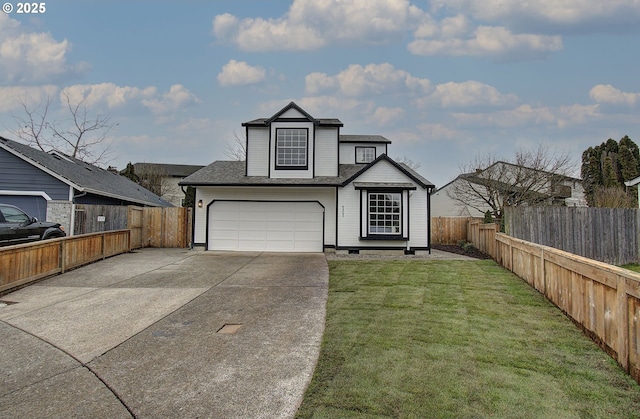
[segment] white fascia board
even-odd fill
[[[0,142],[0,147],[19,158],[48,174],[66,184],[83,192],[84,188],[76,184],[37,162],[32,160],[13,149]]]
[[[51,198],[46,192],[42,191],[20,191],[4,190],[0,190],[0,195],[19,196],[40,196],[44,198],[44,199],[48,201],[52,200]]]
[[[640,177],[638,177],[632,180],[624,182],[627,187],[628,185],[628,187],[636,185],[640,183]]]

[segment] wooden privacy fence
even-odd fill
[[[504,213],[505,231],[508,235],[527,241],[559,249],[599,261],[616,265],[639,262],[640,209],[570,207],[506,207]]]
[[[158,247],[185,248],[191,243],[191,209],[182,207],[149,207],[125,206],[91,205],[85,205],[77,204],[75,211],[76,222],[74,232],[79,234],[124,229],[131,229],[131,248]]]
[[[0,249],[0,292],[55,274],[114,255],[130,251],[130,230],[115,230],[111,231],[74,236],[42,241],[32,244],[15,245]]]
[[[511,271],[544,295],[578,324],[637,381],[640,383],[640,275],[632,271],[590,259],[547,246],[532,243],[497,232],[496,226],[469,222],[470,241],[480,249],[491,255],[500,265]]]
[[[467,225],[470,220],[475,220],[471,217],[431,217],[431,244],[457,244],[461,241],[467,241]]]

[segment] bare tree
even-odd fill
[[[135,175],[137,179],[137,183],[159,196],[161,196],[166,193],[170,187],[166,171],[161,165],[150,163],[136,163]]]
[[[625,192],[623,188],[616,186],[604,187],[606,186],[595,186],[593,196],[593,207],[618,208],[637,208],[637,200],[633,197]]]
[[[460,206],[471,208],[483,213],[489,210],[494,218],[501,219],[504,206],[533,205],[557,205],[561,199],[571,197],[571,188],[564,185],[572,167],[568,154],[552,154],[546,147],[540,146],[535,151],[519,150],[511,161],[499,160],[492,155],[478,156],[468,164],[461,167],[461,173],[448,190],[448,196]]]
[[[69,113],[69,119],[62,121],[49,121],[52,98],[48,96],[45,101],[35,104],[29,104],[26,99],[19,100],[25,114],[21,116],[12,115],[18,127],[11,132],[27,144],[45,151],[57,150],[65,154],[92,164],[104,164],[110,161],[110,144],[108,140],[108,134],[118,124],[112,122],[109,116],[96,115],[90,116],[86,98],[74,104],[66,92],[62,96],[65,107]]]
[[[234,139],[230,142],[225,141],[225,149],[224,154],[230,159],[234,161],[245,161],[247,153],[246,146],[246,139],[240,137],[234,130]]]
[[[401,156],[403,157],[398,157],[394,159],[396,162],[404,164],[410,168],[417,171],[421,166],[421,163],[412,160],[406,156]]]

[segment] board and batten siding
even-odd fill
[[[247,159],[247,176],[268,176],[269,164],[269,127],[261,128],[250,127],[247,131],[248,138]]]
[[[375,158],[379,157],[380,155],[385,153],[386,149],[386,144],[372,143],[340,143],[340,164],[355,164],[356,160],[355,147],[376,147],[376,153]]]
[[[361,205],[361,194],[351,183],[343,188],[339,189],[338,206],[338,247],[352,247],[356,248],[373,247],[392,247],[405,248],[407,245],[411,247],[427,247],[428,243],[427,220],[427,191],[418,185],[417,189],[408,191],[408,206],[407,202],[407,192],[403,192],[403,227],[405,235],[409,232],[409,241],[360,240],[360,229],[366,227],[366,209],[366,201]],[[404,174],[391,164],[385,161],[380,161],[356,179],[354,182],[413,182]]]
[[[196,191],[196,202],[202,198],[204,204],[202,208],[195,208],[195,226],[194,243],[203,245],[206,241],[206,220],[208,208],[208,204],[215,200],[275,201],[318,201],[325,207],[324,224],[324,245],[329,246],[335,246],[335,188],[327,187],[288,187],[284,188],[274,187],[198,187]]]
[[[315,163],[315,176],[338,176],[338,128],[316,128],[315,133],[315,154],[316,158]]]

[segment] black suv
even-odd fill
[[[11,245],[60,237],[64,237],[66,235],[63,229],[59,223],[47,222],[39,222],[35,217],[31,217],[20,209],[14,206],[5,204],[0,204],[0,246]]]

